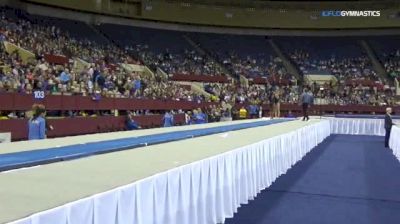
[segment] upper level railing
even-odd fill
[[[9,111],[30,110],[34,103],[40,103],[45,105],[47,110],[59,110],[63,111],[72,110],[140,110],[144,109],[155,110],[169,110],[176,109],[189,110],[199,108],[203,108],[212,103],[201,103],[190,101],[184,101],[152,99],[121,98],[102,98],[97,101],[87,96],[49,95],[42,99],[35,99],[33,95],[28,94],[10,93],[0,93],[0,110]]]

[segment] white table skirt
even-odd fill
[[[389,145],[390,147],[393,151],[393,153],[397,158],[400,162],[400,127],[396,126],[393,126],[391,132],[390,140],[389,141]]]
[[[352,118],[326,118],[330,121],[332,134],[340,134],[361,135],[365,135],[384,136],[385,134],[384,123],[384,119],[374,119]]]
[[[371,119],[349,118],[326,118],[330,121],[331,131],[332,134],[340,134],[361,135],[385,136],[384,119]],[[393,126],[389,142],[389,146],[393,151],[394,154],[400,162],[400,128],[397,126]],[[398,123],[399,120],[394,120]]]
[[[215,156],[170,170],[124,186],[49,210],[35,214],[29,217],[12,223],[21,224],[84,224],[88,223],[99,224],[148,224],[152,223],[167,224],[208,224],[221,223],[227,218],[233,216],[239,206],[255,198],[258,193],[269,186],[318,144],[331,134],[329,121],[323,121],[316,124],[310,125],[297,130]]]

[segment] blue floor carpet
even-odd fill
[[[286,174],[279,178],[268,189],[263,191],[255,200],[246,205],[242,206],[232,219],[227,219],[225,224],[335,224],[400,224],[400,163],[393,155],[390,150],[383,147],[383,137],[339,135],[332,135],[292,168]]]

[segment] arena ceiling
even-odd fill
[[[400,6],[400,0],[327,0],[323,1],[319,0],[288,0],[284,1],[280,0],[183,0],[138,0],[112,0],[114,1],[136,3],[140,2],[141,3],[162,2],[171,3],[178,3],[192,5],[203,5],[216,6],[231,7],[254,8],[296,8],[300,9],[309,8],[322,8],[327,6],[331,6],[334,8],[354,8],[364,9],[375,8],[396,8]]]

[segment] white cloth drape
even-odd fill
[[[260,191],[266,188],[281,175],[283,174],[318,144],[331,134],[329,121],[323,121],[282,135],[274,137],[215,156],[170,170],[127,185],[46,211],[35,214],[30,217],[14,222],[18,224],[116,224],[205,224],[223,223],[224,219],[233,216],[240,204],[244,204],[255,197]]]
[[[391,133],[389,143],[390,148],[393,150],[393,153],[397,158],[400,162],[400,127],[396,126],[393,126],[391,130]]]
[[[367,135],[384,136],[385,134],[384,123],[384,119],[374,119],[352,118],[326,118],[330,121],[332,134],[339,134],[362,135]]]

